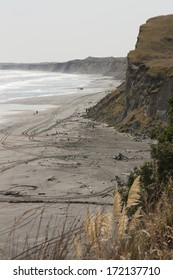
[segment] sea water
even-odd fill
[[[93,89],[93,92],[96,92],[100,87],[104,76],[98,75],[66,74],[62,73],[52,72],[31,71],[5,70],[0,70],[0,103],[6,101],[16,99],[31,98],[43,96],[47,96],[67,94],[75,93],[81,89],[85,90],[89,90]],[[98,85],[97,82],[92,88],[92,82],[98,81]]]
[[[16,99],[22,99],[49,96],[62,95],[67,94],[71,94],[76,93],[81,94],[85,92],[90,93],[95,93],[106,89],[111,87],[117,82],[110,77],[104,77],[101,75],[70,74],[53,72],[33,71],[7,70],[0,70],[0,115],[13,113],[22,110],[33,110],[34,105],[28,105],[18,104],[17,109],[16,108]],[[52,106],[46,105],[38,105],[41,107],[36,109],[45,109]],[[8,105],[5,103],[8,102]]]

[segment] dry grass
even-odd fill
[[[141,26],[140,29],[138,40],[136,46],[136,50],[130,53],[130,57],[132,60],[136,60],[140,59],[145,60],[145,61],[150,59],[150,57],[159,59],[172,57],[173,29],[173,15],[169,15],[167,16],[162,16],[153,18],[148,20],[147,23]]]
[[[173,191],[173,186],[170,184],[170,191],[169,195],[164,192],[154,211],[150,211],[147,213],[143,212],[140,206],[140,178],[138,177],[134,182],[129,192],[127,202],[123,206],[120,194],[116,191],[114,198],[113,213],[106,213],[108,214],[101,213],[99,209],[95,214],[88,213],[84,222],[84,232],[83,237],[76,237],[75,244],[75,255],[77,259],[138,259],[173,259],[173,205],[172,201]]]
[[[136,121],[138,122],[140,126],[138,127],[138,131],[141,131],[150,124],[151,120],[145,113],[143,108],[141,109],[137,108],[130,112],[128,114],[123,120],[123,121],[118,124],[117,127],[118,129],[122,131],[129,130],[129,127],[132,127],[133,123]]]
[[[129,62],[132,64],[137,64],[146,63],[147,67],[149,67],[149,73],[155,76],[158,74],[163,77],[168,76],[173,74],[173,61],[172,57],[173,45],[173,15],[166,16],[162,16],[153,18],[147,21],[147,23],[141,26],[138,39],[135,50],[130,52],[128,56]]]
[[[112,91],[103,98],[97,104],[95,107],[92,108],[95,108],[88,113],[88,117],[93,117],[93,118],[103,122],[104,121],[106,121],[109,125],[114,126],[118,121],[118,119],[123,109],[125,100],[124,97],[124,92],[125,86],[123,82],[119,87]]]

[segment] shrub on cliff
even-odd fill
[[[152,145],[151,148],[151,155],[152,159],[156,162],[157,168],[157,175],[159,183],[163,183],[163,182],[167,183],[169,180],[173,178],[173,97],[169,102],[171,106],[171,108],[169,114],[169,125],[160,132],[157,138],[158,142],[156,145]]]
[[[169,114],[169,122],[168,126],[164,128],[157,133],[157,144],[151,145],[151,162],[146,162],[143,166],[139,168],[135,168],[133,172],[130,175],[128,179],[128,186],[130,186],[135,178],[140,175],[143,191],[146,195],[148,201],[154,205],[158,200],[164,191],[167,191],[170,180],[173,180],[173,97],[170,101],[171,108]]]

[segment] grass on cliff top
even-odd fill
[[[132,64],[138,64],[145,63],[153,72],[158,70],[161,71],[160,69],[164,68],[163,74],[169,75],[173,75],[173,15],[169,15],[167,16],[161,16],[149,19],[146,23],[140,27],[138,38],[136,45],[136,49],[130,52],[128,56],[129,62]]]

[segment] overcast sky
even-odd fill
[[[0,0],[0,62],[26,62],[65,61],[78,58],[85,58],[89,56],[103,57],[104,56],[112,56],[117,57],[122,56],[126,56],[131,49],[134,49],[140,25],[146,22],[148,18],[160,15],[169,14],[173,13],[173,0]]]

